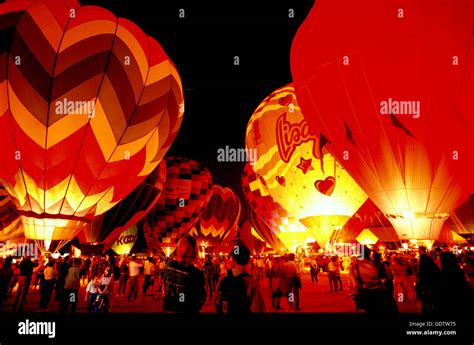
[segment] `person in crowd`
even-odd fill
[[[88,278],[88,273],[86,265],[86,260],[83,260],[83,261],[80,267],[80,279],[81,285],[85,285],[86,278],[87,280]]]
[[[337,256],[332,256],[327,268],[328,272],[328,276],[330,289],[330,293],[339,291],[338,290],[337,271],[338,271],[339,267],[337,260]]]
[[[273,271],[273,257],[268,256],[265,261],[265,267],[266,277],[268,280],[268,286],[271,290],[272,289]]]
[[[403,302],[409,302],[409,282],[407,278],[407,267],[404,263],[403,259],[399,256],[395,256],[393,259],[392,269],[394,276],[394,289],[397,294],[402,293],[402,298]]]
[[[232,249],[231,256],[235,267],[229,271],[227,276],[221,280],[217,292],[215,302],[217,312],[239,315],[251,313],[261,313],[265,311],[265,305],[262,292],[258,280],[250,274],[250,269],[249,265],[250,257],[250,251],[248,247],[243,244],[238,244]]]
[[[202,269],[205,279],[205,284],[207,292],[207,296],[211,299],[212,299],[212,295],[214,290],[215,290],[214,279],[214,266],[212,262],[212,259],[210,254],[206,255],[206,260],[204,264]]]
[[[127,258],[123,257],[120,262],[119,266],[120,270],[119,285],[116,297],[121,296],[125,296],[126,292],[126,288],[128,277],[128,265]]]
[[[50,260],[47,264],[44,270],[44,279],[41,287],[40,294],[41,296],[39,304],[39,310],[42,311],[47,310],[49,304],[56,280],[55,267],[54,269],[55,264],[54,260]]]
[[[76,310],[78,301],[78,291],[80,287],[80,268],[81,260],[78,258],[74,258],[72,261],[72,265],[69,269],[64,284],[64,294],[60,306],[60,310],[63,314],[69,311],[69,307],[71,307],[71,312],[75,314]]]
[[[295,261],[295,254],[289,253],[286,261],[283,266],[283,270],[285,279],[289,282],[290,288],[290,293],[292,293],[288,301],[291,309],[294,305],[295,310],[301,310],[300,305],[300,295],[299,291],[302,287],[301,274],[300,267]]]
[[[4,303],[6,302],[8,294],[8,290],[11,283],[13,279],[14,272],[12,266],[12,257],[7,257],[3,263],[2,267],[0,270],[0,312],[2,311]]]
[[[358,263],[358,260],[357,255],[352,255],[351,258],[351,262],[348,268],[349,273],[354,270],[354,266]],[[348,280],[349,289],[350,291],[354,291],[355,290],[354,281],[351,279]]]
[[[161,296],[163,292],[163,273],[166,267],[167,262],[165,257],[160,257],[160,261],[158,265],[158,269],[157,280],[158,284],[157,293],[159,293]]]
[[[84,261],[83,268],[84,266],[85,274],[85,278],[87,278],[87,284],[89,283],[92,278],[92,276],[90,274],[90,268],[92,263],[92,259],[91,261],[90,257],[87,257]]]
[[[44,279],[44,274],[45,264],[44,260],[36,260],[35,263],[35,267],[33,271],[34,279],[34,289],[41,289]]]
[[[114,280],[113,273],[111,268],[112,267],[108,266],[104,268],[104,271],[100,279],[99,286],[97,290],[97,294],[101,297],[99,302],[96,306],[99,312],[107,313],[111,310],[112,304],[112,300]]]
[[[394,296],[394,276],[390,261],[385,259],[382,263],[383,267],[383,271],[386,278],[384,281],[384,285],[387,293],[390,296]]]
[[[143,295],[146,295],[148,289],[152,284],[154,278],[155,270],[155,265],[154,261],[152,257],[148,257],[148,258],[144,266],[144,282],[142,287]]]
[[[189,235],[184,235],[178,242],[176,250],[176,259],[169,262],[166,267],[163,273],[164,290],[163,305],[164,312],[185,313],[199,313],[204,304],[206,299],[205,282],[204,274],[194,264],[199,252],[196,239]]]
[[[310,271],[311,279],[312,283],[317,282],[318,282],[318,273],[319,269],[318,264],[315,258],[313,257],[311,257],[309,262],[310,264]]]
[[[289,286],[285,283],[284,279],[283,270],[283,257],[275,257],[273,263],[273,268],[272,266],[273,271],[272,276],[275,281],[275,284],[273,284],[272,295],[272,307],[277,310],[281,310],[281,297],[289,295]]]
[[[420,248],[419,269],[418,268],[416,287],[416,295],[422,306],[421,309],[422,313],[434,313],[439,310],[440,286],[441,271],[432,258],[426,252],[424,248]]]
[[[14,294],[13,293],[13,292],[15,288],[18,284],[20,277],[20,263],[18,260],[15,264],[12,259],[12,267],[11,265],[13,272],[13,277],[11,281],[9,287],[8,285],[7,299]]]
[[[350,274],[350,278],[353,281],[351,285],[353,288],[351,295],[356,305],[357,309],[363,310],[370,314],[392,314],[398,312],[394,297],[389,295],[385,289],[383,282],[384,277],[380,274],[380,269],[373,261],[371,257],[372,252],[368,247],[364,247],[362,254],[362,259],[353,265]]]
[[[131,261],[129,264],[129,279],[128,277],[129,285],[129,291],[128,298],[129,302],[132,298],[137,300],[138,294],[139,283],[138,281],[140,270],[143,266],[143,264],[137,262],[136,256],[132,256]]]
[[[90,277],[90,279],[86,288],[86,292],[85,301],[87,302],[87,306],[86,309],[88,313],[97,313],[98,311],[96,305],[98,290],[100,282],[100,277],[95,276],[97,277]]]
[[[336,272],[335,270],[336,278],[336,292],[337,290],[337,285],[339,285],[339,290],[342,291],[343,289],[342,281],[341,279],[341,275],[342,263],[339,257],[339,256],[336,255],[336,264],[335,262],[336,268]]]
[[[218,285],[220,278],[220,266],[219,261],[216,257],[213,261],[213,284],[214,288]]]
[[[18,282],[18,288],[12,307],[12,312],[23,312],[24,303],[28,294],[34,268],[34,264],[29,256],[25,256],[20,264],[20,274]]]
[[[256,279],[259,280],[263,278],[264,274],[264,260],[259,254],[256,259],[256,270],[257,274],[256,275]]]
[[[64,287],[65,281],[69,271],[70,266],[67,260],[61,258],[57,261],[56,266],[57,271],[56,274],[57,278],[55,296],[55,301],[61,303],[64,299]]]
[[[433,252],[434,258],[435,263],[436,263],[440,270],[442,269],[441,260],[440,256],[443,251],[440,247],[436,247]]]
[[[439,257],[441,267],[439,305],[439,312],[443,315],[461,315],[467,311],[471,311],[474,307],[474,299],[473,292],[469,285],[456,257],[452,252],[440,252]]]

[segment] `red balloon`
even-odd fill
[[[200,246],[206,247],[211,250],[218,246],[221,242],[225,240],[233,228],[237,228],[241,210],[240,201],[236,194],[229,188],[225,188],[218,185],[213,185],[212,190],[212,195],[209,202],[199,218],[198,222],[191,232],[198,240]]]
[[[323,134],[328,149],[391,221],[401,239],[436,239],[447,216],[467,198],[473,189],[474,164],[472,145],[474,102],[474,49],[472,30],[474,23],[474,5],[473,1],[429,0],[380,1],[376,0],[318,0],[297,33],[291,49],[291,69],[298,101],[304,115],[313,131]]]
[[[250,212],[250,223],[258,235],[271,247],[276,251],[286,251],[287,249],[283,243],[278,237],[275,233],[273,229],[264,222],[261,217],[260,218],[252,209]]]
[[[146,239],[148,247],[152,249],[162,249],[166,255],[170,255],[174,250],[179,239],[190,230],[197,221],[210,200],[212,193],[212,178],[210,172],[199,163],[193,160],[184,158],[166,157],[167,173],[165,188],[158,201],[148,214],[143,229]]]

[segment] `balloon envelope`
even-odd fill
[[[70,240],[90,222],[117,204],[151,173],[161,160],[176,135],[181,123],[183,112],[183,97],[181,83],[177,70],[158,43],[129,21],[115,16],[104,9],[94,6],[81,6],[75,1],[43,0],[36,2],[18,17],[8,48],[8,59],[0,60],[0,68],[9,79],[0,79],[0,143],[3,153],[0,158],[0,176],[22,215],[26,237],[41,241]]]
[[[250,164],[246,164],[242,176],[242,186],[244,194],[251,208],[251,218],[253,213],[267,225],[266,229],[263,224],[259,224],[259,219],[255,218],[253,224],[262,237],[269,239],[268,244],[272,246],[272,241],[273,235],[267,232],[270,230],[289,251],[293,251],[299,246],[303,245],[307,242],[314,242],[316,236],[311,228],[307,228],[292,216],[268,194],[266,190]],[[279,243],[275,240],[274,247],[280,247]]]
[[[314,132],[321,133],[327,138],[325,147],[331,152],[390,220],[401,239],[436,239],[446,218],[473,190],[472,177],[474,173],[472,142],[474,103],[474,72],[472,34],[474,22],[474,3],[470,1],[453,2],[448,0],[428,1],[319,0],[315,5],[295,36],[291,50],[291,69],[297,98],[305,118]]]
[[[103,244],[105,251],[116,241],[120,234],[131,228],[145,216],[157,202],[164,188],[166,176],[166,161],[163,159],[154,171],[125,198],[110,210],[91,223],[81,232],[77,236],[81,244]]]
[[[342,227],[368,197],[351,177],[330,154],[320,150],[321,139],[310,131],[307,123],[304,119],[298,104],[292,85],[288,85],[275,91],[260,104],[255,111],[247,126],[246,143],[247,149],[255,149],[258,158],[252,167],[267,193],[290,214],[306,226],[314,230],[319,244],[323,247],[330,238],[334,229]]]
[[[214,184],[212,188],[212,195],[206,207],[201,214],[195,226],[190,233],[198,239],[199,246],[207,248],[207,251],[211,250],[220,244],[228,236],[232,229],[238,226],[241,208],[238,196],[229,188],[225,188],[218,185]]]
[[[207,205],[212,195],[212,178],[210,172],[199,163],[191,159],[172,157],[166,157],[167,171],[167,175],[165,184],[165,188],[156,204],[147,215],[143,230],[149,247],[159,247],[169,256],[174,250],[178,241],[182,236],[190,231]]]

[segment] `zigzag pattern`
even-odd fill
[[[197,238],[199,243],[204,243],[209,247],[215,247],[221,243],[229,234],[232,228],[237,227],[240,214],[241,206],[240,201],[236,194],[229,188],[225,188],[219,185],[213,185],[211,198],[206,208],[202,213],[196,225],[190,233]]]
[[[153,171],[161,160],[174,139],[182,121],[183,97],[181,82],[177,70],[156,41],[142,32],[136,25],[101,8],[93,6],[81,6],[73,0],[22,1],[15,10],[11,5],[0,7],[0,35],[8,37],[9,47],[0,51],[0,145],[3,151],[0,161],[0,176],[20,209],[40,217],[45,214],[53,214],[81,217],[89,221],[108,210],[121,200]]]

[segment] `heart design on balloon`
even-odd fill
[[[282,186],[285,186],[286,182],[286,181],[285,177],[281,176],[277,176],[276,179],[278,183]]]
[[[334,177],[330,176],[323,180],[317,180],[314,184],[316,189],[321,193],[327,196],[331,196],[335,188],[335,183],[336,181]]]

